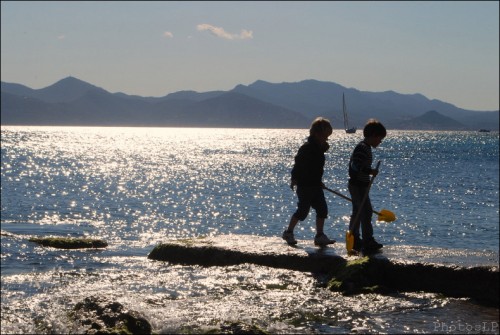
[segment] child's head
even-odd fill
[[[365,138],[372,137],[378,137],[385,138],[387,134],[386,128],[379,121],[375,119],[369,119],[363,130],[363,134]]]
[[[366,140],[372,147],[376,147],[381,143],[382,139],[386,137],[387,133],[386,128],[379,121],[374,119],[369,119],[363,130],[363,134],[365,138],[365,142]]]
[[[314,137],[322,136],[326,136],[326,138],[331,135],[333,130],[331,124],[329,120],[322,117],[317,117],[312,123],[310,129],[310,135]]]

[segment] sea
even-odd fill
[[[387,333],[499,333],[499,308],[483,306],[465,298],[451,298],[432,293],[410,292],[387,295],[371,294],[344,296],[324,287],[313,274],[248,264],[220,267],[185,266],[150,260],[146,257],[156,245],[169,240],[233,234],[248,236],[249,244],[253,237],[280,237],[296,207],[297,199],[289,184],[295,154],[308,135],[308,129],[263,129],[1,126],[1,334],[78,334],[88,329],[70,319],[70,312],[77,303],[91,296],[104,296],[142,314],[151,324],[155,333],[200,333],[212,331],[221,325],[234,322],[255,326],[274,334]],[[386,246],[406,248],[414,246],[428,251],[431,262],[433,249],[475,253],[478,265],[498,265],[499,237],[499,133],[388,130],[388,134],[380,146],[373,150],[374,161],[381,161],[380,171],[372,186],[370,196],[375,210],[386,209],[395,213],[397,220],[389,223],[374,221],[374,237]],[[348,163],[351,151],[362,138],[362,130],[352,135],[334,129],[326,157],[324,185],[347,196]],[[351,204],[340,196],[326,192],[329,211],[324,230],[330,237],[342,242],[349,222]],[[84,237],[102,239],[110,243],[106,249],[63,250],[43,247],[27,240],[34,236]],[[296,238],[312,247],[315,230],[315,216],[313,211],[296,229]]]

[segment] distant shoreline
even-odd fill
[[[161,127],[241,128],[298,129],[307,128],[317,116],[327,117],[332,123],[334,128],[340,129],[344,124],[344,115],[348,115],[349,126],[362,129],[367,120],[373,118],[378,119],[389,129],[412,130],[465,130],[478,131],[482,129],[499,130],[499,111],[478,111],[462,109],[446,102],[428,98],[420,94],[401,94],[394,91],[378,92],[366,92],[353,88],[347,88],[333,82],[307,80],[291,83],[272,83],[259,80],[249,85],[238,85],[231,90],[206,92],[184,91],[176,92],[157,98],[134,96],[121,93],[111,93],[101,88],[73,77],[68,77],[42,89],[34,89],[18,84],[2,82],[1,99],[1,125],[113,126]],[[346,101],[344,114],[343,96]]]
[[[72,124],[64,125],[54,124],[50,125],[44,124],[5,124],[1,123],[0,127],[50,127],[54,128],[59,127],[88,128],[176,128],[180,129],[184,128],[201,129],[270,129],[284,130],[288,129],[293,130],[302,130],[308,131],[308,127],[300,128],[287,128],[265,127],[242,127],[220,126],[183,126],[161,125],[147,125],[149,126],[141,125],[86,125]],[[402,131],[447,132],[475,132],[485,134],[491,133],[492,134],[499,133],[499,130],[491,130],[487,132],[476,130],[466,130],[462,129],[460,130],[438,129],[405,129],[391,128],[392,131]],[[359,131],[359,134],[346,134],[346,136],[358,136],[363,133]],[[345,131],[341,128],[333,127],[333,131]]]

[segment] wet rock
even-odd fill
[[[439,293],[452,297],[470,297],[482,304],[498,306],[499,300],[499,271],[489,267],[466,268],[457,266],[445,266],[433,264],[411,263],[401,263],[379,256],[370,256],[350,261],[337,271],[331,273],[331,279],[327,285],[331,290],[341,292],[345,295],[370,292],[385,293],[397,291],[421,291]]]
[[[152,328],[149,322],[137,312],[132,310],[128,310],[120,303],[111,301],[105,298],[92,296],[79,303],[75,306],[72,314],[75,320],[80,323],[83,327],[87,329],[83,334],[152,334]]]
[[[337,270],[330,273],[331,278],[328,284],[328,288],[333,291],[341,292],[345,295],[348,295],[364,293],[387,293],[394,291],[383,285],[384,281],[383,279],[384,273],[374,258],[364,257],[363,258],[352,260],[348,262],[342,267]]]
[[[360,258],[347,257],[343,243],[324,248],[313,247],[311,241],[300,241],[296,247],[289,246],[277,237],[264,237],[244,235],[222,235],[213,237],[169,241],[156,246],[147,257],[150,259],[164,261],[176,264],[195,264],[205,266],[222,266],[249,263],[272,267],[326,274],[329,279],[327,286],[331,289],[347,294],[354,294],[370,292],[385,293],[401,291],[421,291],[437,293],[453,297],[468,297],[482,304],[498,306],[499,300],[499,286],[498,255],[488,254],[486,258],[474,252],[441,249],[400,246],[384,248],[383,253]],[[467,266],[456,266],[451,262],[464,262]],[[477,266],[479,260],[492,265]],[[420,258],[428,263],[418,262]]]
[[[254,325],[249,325],[244,323],[238,322],[232,322],[234,323],[224,324],[220,326],[220,330],[217,331],[217,334],[270,334],[265,331]]]
[[[248,334],[265,335],[270,333],[256,325],[250,324],[240,321],[230,322],[232,321],[222,321],[219,325],[215,326],[205,326],[201,327],[197,326],[189,326],[183,327],[179,330],[178,334]]]
[[[93,239],[85,238],[73,238],[55,237],[33,238],[35,237],[29,239],[30,242],[34,242],[44,246],[62,249],[72,249],[95,248],[104,248],[108,246],[107,242],[102,240]]]
[[[322,272],[326,273],[345,263],[345,259],[337,255],[332,248],[321,249],[313,247],[290,247],[280,239],[242,235],[226,235],[222,236],[183,240],[173,240],[156,246],[148,255],[149,259],[171,262],[177,264],[212,266],[224,266],[248,263],[278,268],[312,272]]]
[[[424,264],[420,263],[406,264],[385,260],[382,265],[380,270],[384,272],[383,281],[386,285],[401,291],[421,291],[439,293],[452,297],[468,297],[482,304],[492,306],[498,306],[499,302],[499,275],[498,268],[494,268],[483,266],[466,268],[457,266],[445,266],[433,264]]]

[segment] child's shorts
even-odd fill
[[[309,212],[311,207],[316,210],[316,218],[327,218],[328,214],[328,209],[323,190],[321,187],[305,187],[297,186],[298,208],[293,215],[301,221],[305,220]]]

